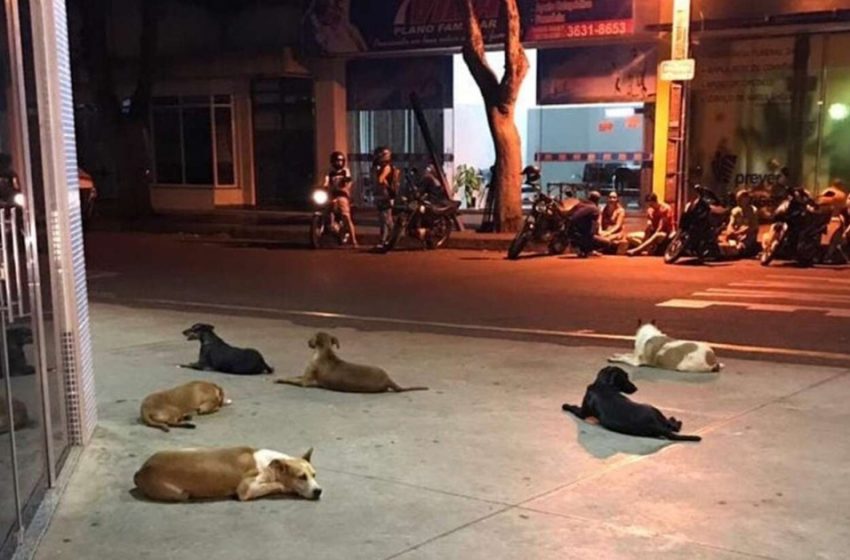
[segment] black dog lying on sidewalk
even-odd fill
[[[594,383],[588,386],[581,407],[564,403],[561,408],[583,419],[595,417],[603,427],[612,431],[628,435],[659,438],[678,441],[702,441],[700,436],[678,434],[683,423],[673,417],[667,418],[657,409],[649,405],[633,402],[622,393],[633,394],[638,389],[629,379],[627,372],[618,367],[610,366],[600,370]]]
[[[198,362],[179,366],[192,369],[246,375],[273,373],[274,369],[266,363],[260,352],[254,349],[244,349],[231,346],[215,334],[213,325],[201,323],[197,323],[191,327],[183,331],[183,335],[189,340],[199,340],[201,344]]]

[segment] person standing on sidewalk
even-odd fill
[[[384,248],[387,244],[393,227],[392,206],[398,189],[400,172],[392,164],[392,151],[387,147],[379,147],[374,151],[372,171],[374,190],[374,201],[379,214],[380,232],[380,240],[378,248]]]

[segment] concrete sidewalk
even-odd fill
[[[275,320],[96,305],[92,306],[100,422],[94,442],[85,450],[36,557],[42,559],[232,558],[389,559],[722,559],[844,559],[850,546],[850,492],[845,473],[850,460],[848,371],[724,359],[728,367],[718,376],[681,375],[651,370],[635,371],[638,398],[684,420],[684,432],[704,435],[701,444],[680,444],[616,435],[561,413],[561,402],[577,402],[611,350],[426,334],[335,329],[345,359],[383,365],[400,384],[427,384],[431,391],[402,394],[353,395],[275,385],[266,377],[246,378],[176,369],[174,365],[196,357],[197,344],[181,341],[180,330],[197,321],[211,322],[230,343],[259,347],[281,375],[299,374],[310,353],[305,341],[316,330]],[[136,500],[131,494],[133,474],[149,454],[164,448],[238,444],[267,447],[294,454],[314,445],[314,463],[325,492],[319,503],[293,499],[165,505]],[[139,400],[147,393],[195,378],[211,379],[225,386],[235,405],[197,421],[198,429],[165,434],[137,424]]]

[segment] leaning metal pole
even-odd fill
[[[436,151],[431,133],[420,104],[418,96],[414,91],[410,95],[410,99],[417,123],[422,134],[429,152],[430,159],[439,180],[448,199],[452,200],[452,195],[443,166],[441,157]],[[454,219],[456,228],[460,231],[463,231],[463,226],[457,215]]]

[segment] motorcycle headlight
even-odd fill
[[[25,202],[24,194],[20,193],[16,193],[13,197],[13,203],[19,207],[23,207]]]
[[[312,197],[314,203],[321,206],[327,203],[329,198],[328,192],[322,189],[318,189],[313,192]]]

